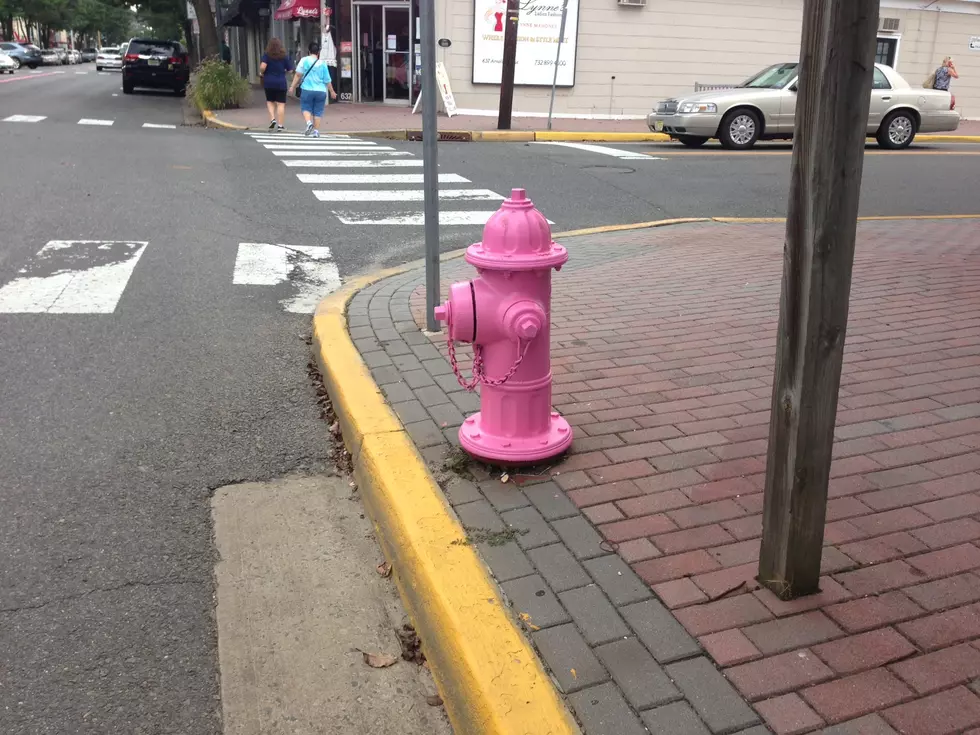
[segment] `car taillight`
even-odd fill
[[[124,60],[128,62],[131,61],[136,61],[140,58],[138,54],[129,54],[127,53],[124,58]]]
[[[169,63],[172,64],[177,64],[180,62],[180,58],[176,56],[172,56],[171,58],[170,56]]]

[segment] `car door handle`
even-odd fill
[[[883,96],[882,99],[884,101],[889,101],[892,99],[891,96]]]

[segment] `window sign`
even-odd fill
[[[562,12],[562,0],[520,0],[515,76],[515,84],[526,86],[551,86],[554,74]],[[473,84],[499,84],[501,79],[505,17],[507,8],[506,0],[475,0],[473,59]],[[561,56],[558,60],[557,86],[569,87],[574,85],[577,42],[579,0],[568,0],[565,33],[561,46]]]

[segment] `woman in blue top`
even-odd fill
[[[299,84],[301,92],[301,108],[306,124],[305,136],[319,137],[319,128],[328,92],[332,100],[338,98],[332,86],[332,79],[327,64],[319,59],[320,47],[317,42],[311,42],[308,47],[310,53],[299,62],[290,87],[291,94]]]
[[[273,37],[269,42],[265,53],[262,57],[259,72],[265,90],[267,105],[271,120],[269,130],[284,131],[286,94],[287,86],[287,73],[293,71],[294,67],[280,39]]]

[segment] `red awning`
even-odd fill
[[[319,0],[283,0],[282,4],[276,12],[274,16],[276,20],[294,20],[306,18],[319,18],[320,14],[320,5]]]

